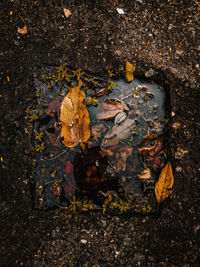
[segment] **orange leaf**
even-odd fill
[[[125,77],[127,82],[130,82],[134,79],[133,74],[134,70],[135,72],[135,67],[129,62],[127,60],[126,65],[126,70]]]
[[[63,143],[65,146],[69,147],[73,147],[77,145],[77,144],[81,142],[85,142],[89,139],[90,135],[90,131],[89,126],[90,122],[88,110],[86,108],[82,103],[85,97],[85,94],[80,89],[82,85],[82,81],[80,79],[77,87],[72,88],[72,89],[66,96],[63,100],[61,105],[60,116],[60,120],[62,124],[61,137],[62,138],[64,138]]]
[[[170,161],[163,167],[163,168],[157,181],[155,185],[155,195],[158,203],[160,203],[171,194],[171,191],[174,183],[174,179],[172,171],[172,169]]]
[[[19,34],[23,34],[23,35],[28,33],[28,31],[26,25],[22,28],[18,27],[17,30],[17,31]]]

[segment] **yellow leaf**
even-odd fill
[[[65,8],[63,8],[64,13],[67,18],[72,14],[71,11]]]
[[[82,81],[80,79],[77,87],[72,88],[72,89],[66,96],[62,102],[61,106],[60,115],[60,120],[62,124],[61,137],[65,139],[62,141],[65,146],[69,147],[73,147],[77,145],[79,143],[85,142],[89,139],[90,135],[90,130],[89,126],[90,122],[89,115],[87,108],[82,103],[85,97],[85,96],[84,92],[80,90],[80,89],[82,85]]]
[[[126,70],[125,77],[127,82],[130,82],[134,79],[133,74],[134,70],[135,72],[135,67],[129,62],[127,60],[126,65]]]
[[[17,30],[17,31],[19,34],[23,34],[23,35],[28,33],[28,31],[26,25],[22,28],[18,27]]]
[[[171,191],[174,183],[174,179],[172,171],[172,169],[170,161],[163,167],[163,168],[159,177],[155,185],[155,195],[158,203],[160,203],[171,194]]]

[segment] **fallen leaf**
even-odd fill
[[[117,114],[114,121],[115,124],[119,124],[124,121],[127,117],[127,114],[125,112],[121,112]]]
[[[18,27],[17,30],[17,31],[19,34],[23,34],[24,35],[28,33],[28,31],[26,25],[22,28]]]
[[[172,188],[174,183],[174,179],[172,171],[172,169],[170,161],[163,167],[163,168],[157,181],[155,185],[155,195],[158,203],[160,203],[170,195],[171,193]]]
[[[116,104],[107,103],[105,102],[106,103],[101,103],[100,106],[101,107],[106,110],[112,111],[113,110],[118,110],[119,108]],[[123,110],[123,108],[121,108],[119,109]]]
[[[71,14],[71,11],[65,8],[63,8],[64,13],[67,18],[70,16],[71,16],[72,12]]]
[[[112,146],[118,144],[120,140],[127,139],[133,132],[133,130],[135,126],[136,125],[135,120],[126,118],[121,124],[113,126],[111,130],[105,135],[103,140],[102,141],[101,147],[105,147]]]
[[[89,126],[90,122],[88,110],[86,108],[82,103],[85,97],[85,96],[84,92],[80,90],[80,89],[82,85],[82,81],[80,79],[77,87],[72,88],[72,89],[66,96],[62,102],[61,106],[60,115],[60,120],[62,124],[61,137],[65,139],[62,141],[65,146],[69,147],[73,147],[77,145],[78,143],[85,142],[89,139],[90,135],[90,131]]]
[[[132,155],[133,149],[133,147],[126,145],[121,147],[117,150],[116,155],[116,161],[114,165],[116,171],[125,171],[126,169],[126,162],[128,157]]]
[[[97,114],[96,117],[98,119],[111,119],[115,117],[120,111],[121,113],[121,110],[112,110],[108,111],[105,111]]]
[[[129,62],[127,60],[126,65],[126,70],[125,77],[127,82],[130,82],[134,79],[133,74],[134,70],[135,72],[135,67]]]
[[[96,142],[98,142],[98,140],[102,135],[103,134],[105,133],[106,129],[106,127],[102,124],[97,124],[93,126],[91,132],[93,137]]]
[[[56,99],[48,104],[47,113],[49,116],[54,117],[56,113],[58,115],[60,109],[61,103],[59,100],[60,99]]]
[[[97,96],[101,96],[105,94],[108,90],[108,88],[106,87],[101,89],[96,93],[93,95]]]
[[[152,178],[150,169],[149,168],[145,169],[139,176],[138,174],[138,179],[147,179],[145,180],[150,179]]]

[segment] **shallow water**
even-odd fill
[[[38,118],[34,119],[34,129],[33,133],[35,156],[31,176],[34,186],[35,207],[42,209],[57,207],[66,207],[69,211],[94,209],[113,210],[120,212],[143,213],[154,211],[155,205],[153,190],[155,181],[166,157],[165,152],[152,164],[145,162],[143,156],[138,152],[138,148],[145,136],[155,134],[163,134],[165,117],[164,106],[165,96],[164,89],[159,85],[143,82],[136,79],[130,83],[126,83],[123,79],[110,81],[101,78],[93,77],[99,83],[92,90],[84,81],[84,76],[82,90],[86,93],[85,104],[89,112],[91,136],[85,146],[78,145],[73,148],[66,148],[59,137],[60,130],[56,125],[59,121],[59,105],[66,94],[66,88],[65,83],[57,83],[53,80],[42,82],[42,77],[35,77],[34,82],[38,97],[38,103],[34,112]],[[110,106],[115,107],[123,103],[117,115],[113,116],[105,120],[97,118],[104,116]],[[113,89],[100,96],[96,94],[99,90],[115,82]],[[143,179],[137,179],[145,169],[151,170],[151,177]],[[97,100],[91,104],[91,99]],[[74,78],[73,83],[77,83]]]

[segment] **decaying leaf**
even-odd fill
[[[102,124],[97,124],[93,126],[91,131],[92,135],[92,136],[97,143],[98,141],[98,140],[102,135],[103,134],[106,132],[106,127]]]
[[[116,160],[114,166],[115,170],[118,171],[125,171],[126,169],[126,162],[128,157],[132,155],[133,149],[133,147],[131,146],[126,145],[121,147],[117,150],[116,155]]]
[[[71,11],[65,8],[63,8],[64,13],[67,18],[72,14]]]
[[[159,177],[155,185],[155,195],[158,203],[160,203],[166,198],[170,195],[174,182],[174,178],[173,176],[172,169],[170,161],[163,167],[163,168]]]
[[[138,179],[146,179],[144,180],[151,179],[152,178],[150,169],[148,168],[146,169],[139,175],[138,174]]]
[[[120,111],[121,113],[121,110],[112,110],[108,111],[105,111],[97,114],[96,117],[98,119],[111,119],[115,117]]]
[[[101,147],[106,147],[115,145],[119,143],[119,141],[127,138],[132,134],[135,126],[136,125],[135,120],[126,118],[121,124],[113,126],[111,130],[106,134],[102,142]]]
[[[89,139],[90,135],[90,131],[89,127],[90,121],[88,112],[86,108],[82,103],[85,97],[85,96],[84,92],[80,90],[80,89],[82,85],[82,81],[80,79],[77,87],[72,88],[72,89],[66,96],[62,102],[61,106],[60,115],[60,120],[62,124],[61,137],[65,139],[62,141],[65,146],[69,147],[73,147],[77,145],[78,143],[85,142]]]
[[[122,110],[129,110],[128,106],[122,100],[121,102],[113,100],[109,100],[112,101],[108,103],[106,102],[101,104],[100,107],[101,107],[107,111],[105,111],[101,112],[96,115],[97,119],[112,119],[119,113],[124,111]]]
[[[54,117],[56,113],[57,116],[58,114],[60,109],[61,103],[62,102],[58,99],[55,99],[55,100],[51,102],[48,104],[47,113],[49,116]]]
[[[135,72],[135,67],[129,62],[127,60],[126,65],[126,70],[125,77],[127,82],[130,82],[134,79],[133,74],[134,70]]]
[[[26,25],[22,28],[18,27],[17,30],[17,31],[19,34],[23,34],[24,35],[28,33],[28,31]]]

